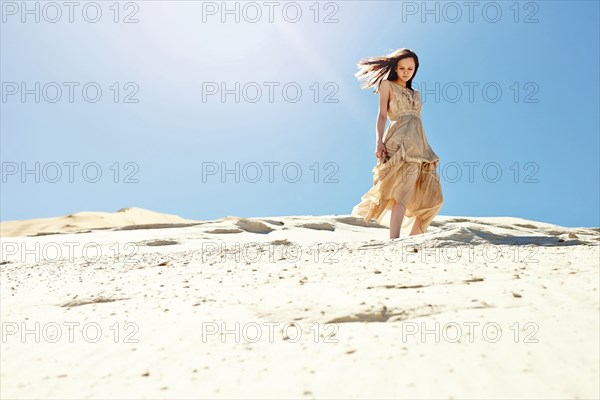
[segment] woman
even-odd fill
[[[422,124],[420,116],[422,104],[420,92],[412,89],[412,82],[419,66],[418,56],[410,49],[402,48],[382,57],[375,57],[362,60],[358,63],[359,70],[357,77],[366,77],[367,81],[361,88],[365,89],[375,87],[374,93],[379,92],[379,112],[376,125],[376,150],[377,164],[372,170],[374,175],[373,186],[362,198],[360,203],[353,208],[352,216],[359,217],[368,223],[372,217],[381,224],[390,228],[390,239],[399,238],[401,230],[410,230],[410,235],[424,233],[443,205],[443,199],[440,181],[437,171],[439,158],[429,145]],[[390,124],[385,132],[386,116],[390,118]]]

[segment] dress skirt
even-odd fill
[[[362,196],[361,202],[354,207],[351,216],[362,218],[367,223],[373,218],[381,225],[390,227],[391,211],[394,204],[399,203],[406,207],[401,229],[401,234],[408,235],[418,218],[422,233],[426,232],[430,224],[443,206],[443,198],[440,180],[437,170],[439,159],[428,154],[429,160],[425,160],[421,157],[415,157],[406,154],[405,144],[402,136],[397,132],[384,141],[389,156],[380,158],[372,171],[374,176],[372,188]]]

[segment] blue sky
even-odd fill
[[[233,14],[222,14],[221,2],[163,1],[120,2],[118,15],[112,1],[99,3],[101,15],[94,24],[95,8],[75,8],[71,24],[66,6],[59,11],[40,5],[39,22],[21,9],[21,2],[2,2],[1,33],[1,139],[2,183],[0,212],[2,221],[56,216],[81,211],[109,211],[134,206],[196,219],[213,219],[231,215],[249,217],[288,215],[349,214],[372,183],[378,97],[370,90],[361,90],[355,76],[357,60],[407,46],[418,54],[421,65],[413,83],[424,97],[422,120],[430,144],[439,157],[444,201],[441,215],[520,217],[568,226],[599,226],[599,6],[597,1],[478,2],[469,21],[469,9],[458,2],[460,14],[442,2],[349,1],[280,3],[269,23],[269,9],[260,1],[257,8],[239,1],[239,23]],[[216,82],[217,95],[206,95],[206,82]],[[221,100],[219,85],[223,82],[233,92]],[[239,183],[234,174],[221,175],[223,168],[233,170],[239,162]],[[247,89],[236,103],[235,83]],[[69,102],[69,82],[74,82],[73,100]],[[273,102],[269,101],[269,81],[274,85]],[[103,91],[97,102],[92,102],[97,87]],[[252,103],[258,86],[263,97]],[[40,171],[22,175],[23,169],[36,170],[36,162]],[[301,12],[298,22],[292,22],[298,7]],[[468,85],[476,88],[469,100]],[[22,102],[21,89],[30,90]],[[295,88],[303,90],[294,102]],[[422,5],[439,13],[426,13]],[[216,175],[205,174],[216,166]],[[123,23],[127,16],[136,23]]]

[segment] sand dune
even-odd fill
[[[599,228],[571,228],[519,218],[493,217],[437,216],[426,234],[389,241],[387,228],[344,215],[298,216],[254,218],[229,217],[208,221],[192,221],[136,208],[114,213],[78,213],[68,228],[64,216],[46,221],[21,221],[2,223],[1,288],[2,345],[1,398],[107,398],[345,398],[597,398],[599,394]]]
[[[120,209],[114,213],[102,212],[79,212],[65,216],[49,218],[0,222],[0,236],[10,237],[19,236],[38,236],[51,234],[88,232],[94,230],[115,228],[128,229],[141,229],[188,226],[202,222],[182,218],[178,216],[160,213],[134,207]]]

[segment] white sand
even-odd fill
[[[506,398],[599,398],[599,229],[569,228],[523,219],[506,217],[485,218],[438,216],[426,234],[390,242],[387,229],[364,225],[346,215],[255,218],[230,217],[213,221],[192,221],[133,208],[132,219],[105,213],[80,213],[76,224],[65,224],[65,217],[44,221],[2,222],[0,287],[2,328],[0,397],[5,398]],[[158,229],[130,229],[170,223],[177,227]],[[49,232],[93,231],[89,232],[53,234]],[[269,323],[277,324],[270,338]]]
[[[86,231],[119,227],[139,227],[143,225],[149,228],[170,224],[190,225],[199,221],[185,219],[175,215],[164,214],[134,207],[119,209],[116,213],[100,212],[81,212],[59,217],[0,222],[0,236],[8,237],[21,236],[29,236],[62,233],[78,233]]]

